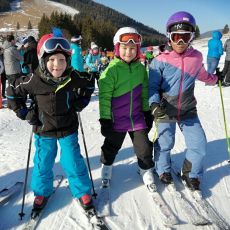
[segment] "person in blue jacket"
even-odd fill
[[[86,58],[86,64],[88,68],[88,72],[92,74],[93,76],[97,81],[98,82],[100,75],[99,69],[98,68],[101,63],[101,57],[99,52],[99,48],[98,45],[95,44],[95,42],[91,42],[91,48],[89,53]]]
[[[219,63],[220,58],[223,53],[223,45],[221,40],[222,36],[221,32],[219,31],[213,31],[212,34],[212,40],[211,38],[208,42],[208,47],[207,64],[207,69],[208,73],[209,73],[213,74],[215,71]]]
[[[71,66],[72,66],[74,70],[76,70],[80,72],[84,72],[85,71],[83,65],[84,67],[84,63],[82,54],[82,50],[81,46],[82,36],[80,35],[76,35],[71,38],[71,51],[72,49],[71,58]]]

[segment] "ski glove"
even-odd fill
[[[17,116],[18,117],[22,120],[25,120],[26,118],[27,112],[28,114],[28,109],[26,107],[22,107],[24,108],[21,108],[15,111]]]
[[[147,131],[148,133],[151,129],[153,125],[153,119],[154,121],[153,116],[150,109],[149,111],[145,111],[144,114],[145,121],[147,126]]]
[[[99,119],[101,126],[101,134],[105,137],[107,137],[113,130],[113,124],[111,119],[106,119],[103,118]]]
[[[151,108],[152,115],[154,116],[154,119],[161,119],[165,118],[165,115],[166,111],[164,106],[157,103],[152,103]]]
[[[94,91],[95,87],[93,85],[92,87],[82,88],[80,88],[76,89],[76,94],[80,96],[86,97],[90,97]]]
[[[26,119],[27,121],[30,125],[41,126],[42,124],[38,117],[38,115],[35,110],[31,109],[30,109],[27,114]]]

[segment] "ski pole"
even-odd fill
[[[30,135],[29,145],[28,152],[27,163],[25,177],[24,183],[23,194],[23,198],[22,202],[21,211],[19,214],[21,221],[22,219],[22,217],[26,214],[22,211],[24,210],[25,197],[27,186],[28,173],[29,169],[29,165],[31,150],[31,146],[33,134],[33,127]]]
[[[227,125],[225,113],[223,98],[222,89],[221,82],[222,81],[218,80],[218,85],[220,90],[220,94],[222,107],[223,116],[224,120],[224,124],[226,137],[226,141],[227,149],[229,157],[230,157],[230,147],[228,134]],[[228,160],[228,163],[230,163],[230,160]]]
[[[82,120],[81,122],[80,112],[77,112],[77,114],[80,126],[81,132],[82,134],[84,147],[86,156],[87,163],[89,171],[91,183],[92,183],[93,194],[92,196],[96,199],[97,194],[96,194],[93,181],[91,170],[90,164],[89,160],[88,153],[86,145],[85,137],[83,129]]]

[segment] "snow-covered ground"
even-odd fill
[[[225,134],[219,88],[216,86],[206,86],[201,82],[197,82],[195,91],[198,104],[198,110],[199,116],[208,139],[208,152],[204,162],[205,172],[202,183],[202,189],[204,197],[213,205],[230,224],[230,165],[226,161],[229,157],[226,147],[226,138]],[[161,223],[161,219],[153,201],[147,191],[137,173],[137,164],[131,143],[127,136],[115,163],[114,162],[111,196],[112,209],[111,216],[106,218],[107,223],[110,225],[112,230],[148,230],[157,229],[161,230],[168,229]],[[23,181],[24,179],[31,127],[26,121],[22,121],[17,118],[13,112],[3,108],[0,112],[0,190],[8,186],[12,185],[17,181]],[[43,218],[39,225],[38,229],[48,229],[52,230],[63,229],[92,229],[74,200],[73,199],[67,187],[66,179],[57,191],[45,210]],[[95,187],[97,192],[100,184],[100,147],[103,141],[100,131],[98,105],[98,96],[93,96],[89,105],[81,114]],[[0,208],[0,229],[22,229],[25,222],[29,219],[31,207],[33,200],[33,195],[28,184],[28,187],[25,202],[25,215],[20,222],[18,214],[21,209],[22,197],[21,193],[4,206]],[[162,190],[162,195],[174,212],[179,218],[180,223],[172,228],[178,230],[193,230],[219,229],[212,225],[197,227],[189,224],[185,214],[165,190]],[[175,146],[172,152],[172,160],[179,166],[181,166],[185,152],[185,146],[183,137],[177,129]],[[230,129],[230,88],[223,88],[223,94],[228,131]],[[194,47],[201,51],[204,56],[204,62],[206,62],[207,44],[207,40],[199,40],[194,42]],[[59,163],[59,157],[57,157],[54,169],[55,174],[64,174]],[[30,176],[33,168],[32,157],[33,159],[34,146],[32,146],[32,153],[30,164],[29,174]],[[79,132],[80,141],[82,153],[85,156],[81,132]],[[224,55],[220,63],[221,70],[224,62]],[[150,138],[153,139],[154,127],[150,134]]]

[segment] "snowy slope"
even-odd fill
[[[204,196],[222,215],[230,223],[230,214],[229,210],[230,202],[230,165],[226,161],[229,157],[226,148],[226,139],[224,129],[222,110],[220,98],[219,88],[215,86],[206,86],[201,82],[197,82],[195,91],[198,103],[198,112],[208,140],[208,153],[204,160],[205,168],[205,172],[202,185]],[[136,158],[133,153],[131,142],[127,137],[119,154],[114,165],[111,196],[112,208],[112,216],[106,218],[107,222],[113,230],[126,230],[131,229],[136,230],[169,229],[162,225],[160,217],[151,198],[144,187],[137,173],[137,165]],[[0,112],[0,190],[6,186],[10,186],[18,180],[24,181],[25,169],[28,151],[29,139],[31,131],[31,127],[24,121],[19,120],[13,113],[7,109],[2,109]],[[44,213],[44,217],[40,223],[38,229],[47,229],[51,230],[62,229],[92,229],[75,202],[72,199],[65,180],[55,194],[54,198],[48,205]],[[93,176],[96,189],[98,189],[100,184],[100,149],[103,139],[100,133],[98,103],[98,97],[93,95],[90,105],[81,113],[91,166]],[[30,210],[33,200],[33,194],[28,186],[26,197],[25,216],[20,222],[18,214],[21,211],[22,193],[0,209],[0,230],[11,229],[22,229],[23,225],[30,215]],[[169,194],[162,187],[162,193],[164,198],[173,210],[175,214],[179,216],[180,223],[173,228],[177,230],[187,230],[196,229],[200,230],[213,229],[218,229],[213,226],[196,227],[188,223],[187,219],[184,213],[177,204],[171,198]],[[177,129],[177,134],[176,143],[172,155],[172,159],[179,167],[184,159],[185,146],[183,137]],[[223,88],[223,92],[228,129],[230,130],[230,88]],[[194,47],[201,51],[204,56],[204,62],[206,62],[207,44],[207,40],[199,40],[194,42]],[[55,174],[61,174],[63,172],[58,162],[59,158],[58,156],[56,162],[54,169]],[[82,153],[85,157],[81,133],[79,132]],[[30,165],[30,175],[33,168],[33,163],[31,158]],[[223,67],[224,59],[224,55],[221,59],[220,67]],[[151,139],[153,137],[154,127],[150,134]],[[33,158],[34,147],[32,145],[32,156]]]

